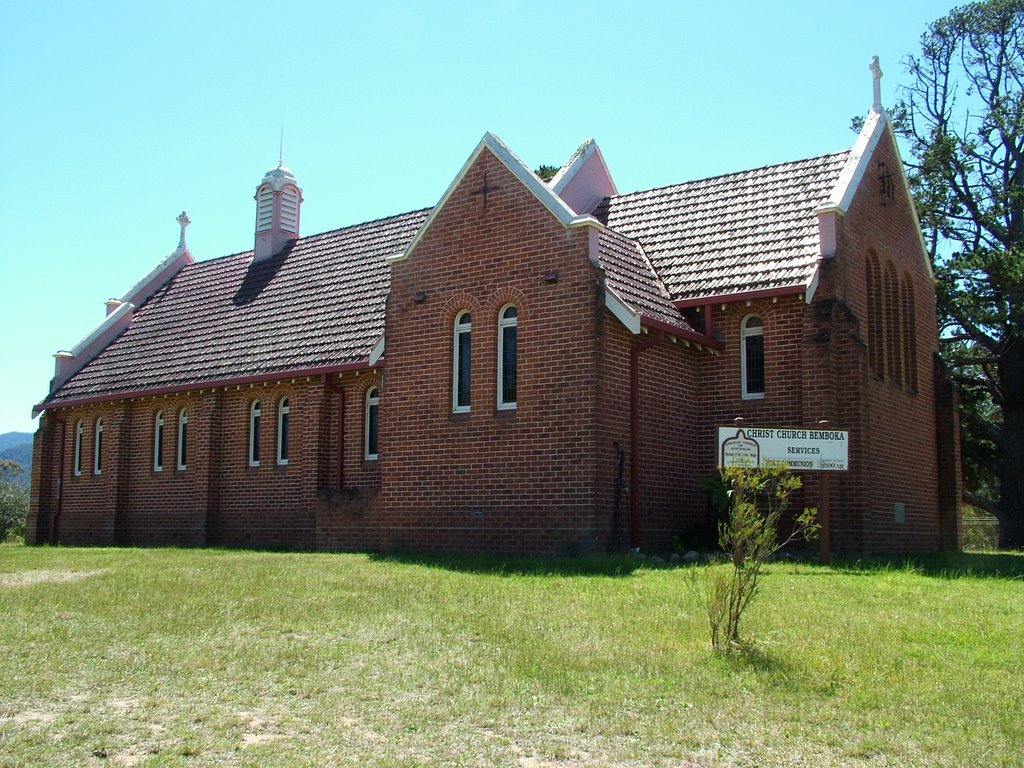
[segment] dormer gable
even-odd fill
[[[388,262],[393,264],[406,259],[429,229],[483,152],[489,152],[504,165],[509,172],[532,193],[564,227],[588,226],[600,229],[604,226],[589,214],[578,214],[571,208],[527,167],[525,163],[494,134],[488,131],[480,141],[409,244],[404,250],[389,257]]]
[[[577,214],[591,214],[604,198],[619,194],[595,139],[591,138],[584,141],[548,184],[552,191],[557,195]]]

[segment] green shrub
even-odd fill
[[[797,539],[809,540],[816,537],[819,528],[815,509],[807,508],[795,518],[793,528],[787,537],[780,540],[778,533],[779,520],[789,506],[791,494],[801,487],[801,481],[782,463],[755,468],[729,468],[721,470],[721,477],[727,489],[729,503],[725,519],[719,523],[719,545],[731,560],[731,565],[726,569],[717,568],[706,571],[704,582],[698,593],[708,618],[712,645],[719,652],[740,646],[739,626],[743,613],[757,593],[762,567],[775,552]]]

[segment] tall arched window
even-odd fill
[[[903,385],[903,356],[902,341],[901,304],[898,280],[895,268],[891,262],[885,265],[884,275],[886,347],[886,359],[891,381],[898,386]]]
[[[73,471],[75,476],[80,476],[82,473],[82,447],[84,431],[84,426],[81,420],[77,422],[75,429],[74,452]]]
[[[471,316],[468,311],[461,311],[456,318],[454,328],[453,361],[453,383],[452,392],[454,412],[468,412],[470,408],[470,400]]]
[[[189,419],[187,408],[182,408],[179,414],[178,427],[177,454],[177,470],[185,470],[187,466],[188,423]]]
[[[914,293],[910,273],[904,273],[901,287],[903,331],[903,352],[905,372],[905,382],[907,390],[916,392],[918,383],[917,372],[916,323],[916,315]]]
[[[875,374],[884,379],[885,369],[884,320],[883,306],[881,292],[881,277],[877,255],[873,250],[868,252],[866,264],[867,313],[868,331],[868,349],[869,367]]]
[[[499,409],[514,409],[517,405],[517,310],[515,306],[510,305],[503,308],[499,314],[498,332],[497,404]]]
[[[95,430],[94,455],[94,474],[99,475],[102,471],[103,434],[103,419],[101,417],[96,419]]]
[[[287,465],[289,461],[289,437],[290,405],[289,398],[283,398],[279,404],[278,413],[277,436],[277,464],[282,465]]]
[[[163,448],[164,426],[164,418],[163,411],[158,411],[155,417],[154,424],[153,471],[162,471],[163,467]]]
[[[368,460],[376,460],[379,455],[378,443],[379,429],[379,388],[371,387],[366,394],[364,429],[364,458]]]
[[[763,398],[765,393],[765,367],[763,323],[760,317],[755,315],[745,317],[741,325],[741,394],[744,399],[756,399]]]
[[[260,427],[261,407],[259,401],[253,401],[250,408],[249,441],[249,465],[255,467],[260,465]]]

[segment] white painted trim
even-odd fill
[[[287,415],[290,428],[290,397],[283,397],[278,404],[278,411],[276,441],[276,463],[281,466],[285,466],[289,464],[289,459],[283,455],[282,449],[287,447],[282,440],[285,418]]]
[[[591,156],[596,153],[605,175],[612,188],[612,194],[618,195],[617,188],[595,139],[589,138],[584,143],[575,153],[570,163],[562,167],[554,177],[547,184],[556,195],[560,195],[562,190],[566,187],[580,170],[584,167]]]
[[[847,212],[869,166],[871,158],[883,134],[888,133],[895,153],[901,188],[911,214],[921,253],[929,276],[934,280],[934,273],[915,206],[910,192],[898,146],[888,113],[884,110],[878,111],[872,108],[852,149],[850,157],[840,174],[830,194],[829,199],[815,209],[815,213],[822,214],[835,211],[842,215]]]
[[[88,335],[84,338],[70,350],[72,356],[77,357],[81,355],[91,345],[104,335],[107,330],[127,315],[130,317],[136,307],[133,303],[127,302],[122,304],[116,309],[104,318],[104,320]]]
[[[762,339],[762,347],[763,359],[767,354],[764,338],[764,320],[762,316],[752,312],[743,318],[740,325],[740,351],[741,373],[741,399],[748,400],[764,399],[766,391],[756,392],[747,392],[747,354],[745,342],[748,337],[759,335]],[[748,320],[755,317],[762,323],[755,331],[747,328]],[[765,381],[765,390],[767,382]]]
[[[453,325],[452,348],[453,355],[452,360],[451,403],[453,413],[467,413],[471,411],[472,393],[472,314],[466,309],[461,311],[456,315]],[[470,347],[468,364],[470,371],[470,403],[466,405],[459,405],[458,401],[459,371],[459,338],[462,333],[470,333]],[[470,322],[468,327],[460,327],[459,320],[466,314],[470,314]]]
[[[262,406],[259,400],[254,400],[250,405],[250,412],[248,442],[248,465],[251,467],[260,467],[260,462],[259,458],[254,458],[254,447],[258,453],[259,445],[259,439],[255,432],[256,418],[262,419]],[[260,409],[257,413],[257,407]]]
[[[857,139],[852,148],[851,153],[834,186],[827,201],[816,210],[835,208],[845,215],[850,205],[870,162],[871,157],[889,121],[887,113],[871,110]]]
[[[385,352],[385,336],[382,334],[371,350],[368,359],[368,363],[370,367],[375,367]]]
[[[187,469],[187,439],[188,411],[187,407],[180,409],[178,416],[178,432],[176,444],[176,470],[183,471]]]
[[[590,215],[578,216],[507,147],[497,136],[488,131],[483,137],[441,197],[404,251],[385,258],[390,265],[406,259],[431,226],[433,222],[476,161],[484,150],[490,151],[555,217],[564,227],[593,226],[603,228],[602,224]]]
[[[134,303],[140,305],[184,266],[194,264],[195,260],[186,246],[179,246],[154,267],[146,276],[139,281],[122,297],[122,301]],[[176,269],[154,285],[151,285],[163,272],[173,265],[175,261],[180,259],[181,263]]]
[[[380,390],[378,385],[372,385],[366,392],[364,398],[364,460],[379,460],[379,426]],[[378,451],[370,453],[370,410],[372,406],[376,406],[378,410]],[[371,392],[376,392],[377,396],[374,398],[369,397]]]
[[[509,402],[503,401],[504,357],[504,329],[509,328],[516,328],[516,357],[518,357],[518,309],[514,304],[510,303],[501,307],[498,313],[497,336],[497,354],[496,401],[498,410],[515,410],[517,406],[517,399]],[[510,319],[503,318],[504,312],[510,308],[516,309],[516,316]],[[518,385],[516,395],[518,399]]]
[[[93,474],[98,475],[102,474],[102,447],[103,421],[102,416],[96,419],[94,426],[94,440],[93,449],[94,453],[93,458]]]
[[[639,313],[634,312],[616,292],[606,285],[605,288],[605,303],[607,307],[633,335],[638,335],[641,331],[641,318]]]
[[[74,476],[82,476],[82,445],[84,433],[84,425],[82,419],[76,423],[75,432],[73,471]]]
[[[820,271],[820,263],[815,266],[811,279],[805,291],[805,302],[809,305],[813,302],[813,298],[819,285]]]
[[[164,411],[160,410],[156,414],[154,418],[153,458],[153,472],[159,472],[163,470],[163,458],[162,454],[163,442],[163,435],[165,424]]]

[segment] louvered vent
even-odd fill
[[[299,199],[298,190],[292,186],[287,186],[283,189],[281,203],[281,229],[287,232],[294,233],[298,233]]]
[[[264,184],[257,190],[257,216],[256,229],[257,233],[271,230],[273,222],[273,190],[270,184]]]

